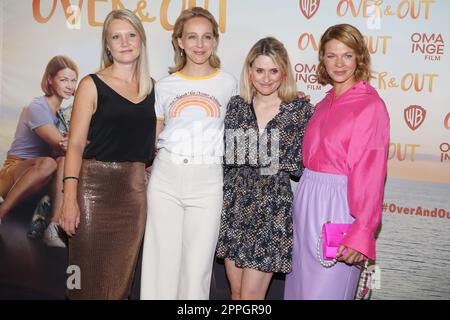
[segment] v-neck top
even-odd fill
[[[314,112],[314,107],[304,100],[296,99],[290,102],[281,102],[279,111],[267,124],[263,131],[259,131],[256,115],[252,104],[248,104],[239,96],[235,96],[230,101],[227,108],[227,114],[225,118],[225,152],[224,165],[233,167],[238,166],[249,166],[259,170],[263,168],[269,168],[283,171],[299,177],[303,171],[301,150],[304,128]]]
[[[83,158],[86,159],[95,159],[100,161],[117,162],[146,162],[152,159],[154,152],[154,148],[156,125],[156,117],[154,108],[155,98],[154,89],[149,93],[145,99],[137,103],[132,102],[115,91],[95,74],[90,74],[93,80],[97,89],[97,108],[91,119],[87,138],[89,142],[85,148]]]
[[[269,128],[270,123],[275,120],[280,113],[281,109],[280,109],[278,113],[276,114],[267,122],[265,127],[261,129],[260,127],[259,129],[258,118],[259,117],[257,117],[253,102],[250,104],[249,104],[251,111],[256,121],[258,132],[259,136],[261,136],[267,128]]]

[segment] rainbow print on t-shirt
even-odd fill
[[[203,93],[197,92],[190,92],[178,97],[171,103],[169,111],[169,118],[175,118],[180,116],[182,112],[190,108],[203,109],[205,112],[207,117],[216,118],[220,118],[220,104],[215,98]]]

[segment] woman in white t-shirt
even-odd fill
[[[222,163],[223,151],[223,123],[227,105],[231,97],[237,93],[237,82],[234,77],[220,69],[220,60],[216,54],[219,38],[218,25],[212,14],[203,8],[195,7],[182,12],[176,22],[172,36],[172,41],[175,51],[175,65],[170,71],[171,75],[159,81],[155,88],[156,92],[157,138],[157,155],[153,165],[148,190],[148,214],[143,253],[141,291],[141,299],[208,299],[213,261],[218,235],[223,198],[222,186],[223,182]]]

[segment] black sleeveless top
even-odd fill
[[[90,143],[86,145],[83,156],[84,159],[95,159],[100,161],[115,162],[141,162],[145,163],[153,158],[156,126],[156,119],[154,107],[155,102],[154,85],[150,94],[141,102],[135,104],[119,94],[104,82],[95,74],[90,74],[97,88],[97,108],[92,117],[87,138]]]

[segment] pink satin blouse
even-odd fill
[[[375,259],[376,254],[375,243],[375,233],[381,220],[381,209],[387,166],[387,156],[389,140],[389,116],[384,103],[376,91],[370,84],[360,81],[336,98],[334,88],[328,91],[326,97],[317,104],[315,113],[307,126],[303,143],[303,161],[306,168],[317,172],[337,174],[347,176],[348,180],[347,194],[350,213],[355,219],[349,233],[345,237],[342,244],[360,252],[370,259]]]

